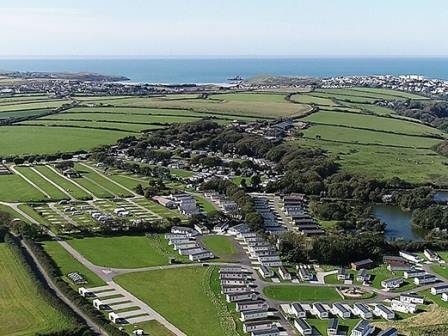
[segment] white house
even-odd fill
[[[300,303],[293,303],[290,307],[292,313],[295,317],[300,318],[306,318],[306,311],[302,306]]]
[[[421,257],[413,253],[405,251],[400,251],[399,254],[400,256],[409,261],[413,263],[418,263],[422,262],[422,261]]]
[[[424,252],[425,257],[430,261],[437,262],[439,262],[441,259],[439,255],[435,252],[429,249],[425,249]]]
[[[370,319],[373,317],[373,313],[371,311],[368,307],[368,306],[362,303],[355,303],[354,306],[353,311],[355,315],[359,316],[363,319]]]
[[[300,318],[298,318],[294,320],[294,326],[301,334],[302,335],[312,335],[312,332],[313,330],[309,323],[304,319]]]
[[[261,265],[259,271],[263,278],[269,278],[274,276],[274,275],[273,271],[264,265]]]
[[[405,279],[418,277],[426,274],[426,271],[422,269],[418,269],[414,270],[404,271],[403,275]]]
[[[424,299],[423,297],[416,294],[411,293],[409,294],[401,294],[399,298],[401,302],[411,303],[416,304],[424,304]]]
[[[231,302],[243,301],[250,300],[256,300],[257,298],[257,294],[253,292],[245,292],[241,293],[234,293],[226,294],[226,301],[230,303]]]
[[[392,279],[389,279],[381,281],[381,286],[386,289],[393,289],[398,288],[404,283],[404,279],[402,278],[396,278]]]
[[[319,303],[316,303],[312,305],[312,314],[320,318],[321,319],[325,319],[329,317],[329,313],[328,312],[324,307],[323,305]]]
[[[374,309],[374,314],[383,318],[383,319],[390,320],[394,319],[395,317],[395,313],[391,310],[385,306],[381,304],[377,304]]]
[[[396,300],[392,300],[391,303],[391,308],[392,310],[404,313],[415,313],[417,309],[416,305],[412,303],[404,302]]]
[[[78,293],[83,297],[90,297],[95,296],[95,294],[89,290],[84,287],[81,287],[78,289]]]
[[[268,317],[268,311],[266,310],[250,310],[248,311],[243,311],[239,314],[241,314],[240,320],[244,322],[247,321],[251,321],[260,319],[264,319]]]
[[[283,280],[291,280],[291,275],[288,271],[284,266],[282,266],[278,268],[278,272],[280,276]]]
[[[335,314],[336,315],[344,319],[349,318],[351,317],[351,313],[345,306],[340,303],[334,303],[332,309]]]
[[[353,336],[367,336],[371,335],[375,331],[375,327],[372,325],[366,320],[360,320],[356,325],[352,331],[350,335]]]
[[[262,321],[258,322],[251,322],[243,323],[243,330],[245,333],[249,333],[254,331],[267,330],[273,329],[272,328],[273,326],[271,321]]]
[[[198,261],[206,259],[212,259],[215,257],[213,253],[209,251],[203,250],[198,252],[190,254],[189,255],[189,259],[192,261]]]
[[[280,334],[280,333],[279,329],[275,326],[274,326],[270,329],[253,331],[251,332],[251,336],[279,336]]]
[[[250,301],[242,301],[236,302],[236,311],[238,312],[252,310],[265,310],[269,309],[269,305],[263,300],[257,300],[253,301],[249,300]]]
[[[436,286],[431,288],[431,294],[436,295],[443,293],[444,293],[448,292],[448,285],[444,284],[445,285]]]
[[[414,277],[414,283],[417,285],[421,285],[425,284],[434,283],[438,281],[438,278],[435,276],[431,274],[426,274],[426,275]]]

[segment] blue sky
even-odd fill
[[[79,0],[75,1],[57,0],[0,0],[0,56],[137,56],[351,56],[448,56],[448,1],[444,0],[215,0]]]

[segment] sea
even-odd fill
[[[122,59],[114,58],[95,58],[83,59],[79,58],[65,59],[33,59],[29,58],[17,59],[0,59],[0,71],[29,71],[52,72],[92,72],[107,75],[115,75],[126,76],[132,83],[162,83],[166,84],[207,83],[227,83],[228,79],[237,76],[248,78],[260,75],[298,76],[323,77],[362,75],[380,75],[384,74],[397,75],[417,74],[429,78],[448,80],[448,58],[360,58],[350,57],[348,58],[203,58],[197,59],[189,58],[181,59],[169,58],[163,59],[147,58]]]

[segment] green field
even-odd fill
[[[15,118],[19,118],[35,116],[39,116],[47,113],[51,111],[50,109],[31,109],[29,110],[17,110],[6,112],[0,112],[0,120],[2,119]]]
[[[33,109],[31,110],[39,109],[56,108],[61,106],[65,103],[69,103],[72,101],[68,100],[58,100],[58,101],[36,102],[30,102],[15,104],[1,105],[0,108],[0,112],[5,112],[19,110],[24,110]]]
[[[18,202],[37,201],[41,201],[47,199],[42,193],[27,182],[18,175],[4,175],[0,177],[0,200],[6,202]]]
[[[16,167],[15,169],[24,176],[34,183],[38,187],[50,196],[51,199],[54,200],[68,199],[68,196],[64,194],[64,193],[42,177],[31,168],[27,167]]]
[[[100,174],[94,169],[83,164],[75,163],[75,168],[84,178],[89,180],[93,184],[95,184],[105,190],[107,193],[122,197],[128,197],[133,195],[123,188],[116,184],[110,181],[106,178]]]
[[[301,115],[310,109],[308,105],[292,104],[285,101],[279,102],[257,101],[245,101],[242,97],[239,101],[235,96],[232,100],[227,100],[223,101],[210,99],[192,99],[178,100],[158,98],[130,98],[115,100],[100,100],[96,102],[110,104],[117,107],[141,107],[161,109],[161,108],[174,109],[183,109],[191,110],[195,112],[205,112],[213,114],[235,116],[237,120],[240,117],[248,117],[271,118],[284,116]]]
[[[225,94],[220,94],[210,95],[208,99],[217,100],[229,101],[250,102],[264,102],[285,103],[286,101],[284,95],[278,94],[256,93],[227,93]]]
[[[49,304],[45,298],[40,295],[38,288],[38,284],[34,283],[16,255],[4,244],[0,244],[0,281],[1,285],[0,296],[0,312],[2,319],[0,331],[0,335],[11,336],[30,336],[39,333],[48,333],[61,331],[75,326],[74,321],[65,316]]]
[[[65,250],[58,242],[52,241],[47,241],[42,244],[44,249],[50,256],[54,261],[59,268],[61,272],[64,276],[63,279],[71,284],[71,281],[65,276],[71,272],[77,272],[81,274],[88,282],[86,286],[91,287],[100,286],[106,283],[102,280],[94,273],[88,269],[80,263]]]
[[[173,333],[157,321],[155,320],[150,320],[150,321],[139,323],[136,325],[125,325],[124,327],[126,331],[131,335],[133,331],[137,329],[143,329],[147,335],[162,336],[175,336],[175,334]]]
[[[209,236],[205,236],[201,239],[207,249],[220,258],[221,261],[237,261],[239,256],[238,251],[236,247],[233,243],[229,237],[216,235],[211,235]]]
[[[298,141],[298,145],[316,148],[321,148],[328,151],[329,155],[336,158],[341,165],[344,171],[356,175],[363,175],[375,178],[384,179],[389,179],[396,176],[408,181],[416,183],[428,182],[435,183],[448,183],[448,163],[447,159],[430,150],[406,148],[395,148],[382,146],[349,144],[327,141],[322,141],[310,139],[303,139]]]
[[[297,94],[291,96],[291,100],[295,102],[306,104],[313,104],[323,106],[342,106],[333,100],[330,98],[323,98],[305,94]]]
[[[12,155],[31,154],[48,154],[60,152],[72,152],[84,149],[87,150],[102,145],[114,143],[119,139],[131,134],[127,132],[92,129],[61,127],[29,126],[0,126],[0,155],[5,156]]]
[[[320,142],[336,142],[352,144],[375,145],[392,146],[410,148],[429,148],[441,142],[441,140],[423,137],[402,135],[380,132],[376,131],[356,129],[352,128],[327,125],[315,125],[303,131],[305,137],[311,139],[316,139],[320,136]]]
[[[96,265],[115,268],[138,268],[143,267],[164,265],[168,264],[168,257],[166,253],[163,249],[162,243],[157,239],[150,239],[144,236],[119,236],[115,237],[98,237],[68,240],[68,243],[90,261]]]
[[[126,274],[113,278],[116,282],[153,308],[181,330],[188,335],[201,336],[225,336],[230,334],[226,330],[222,315],[218,306],[212,299],[211,295],[213,295],[210,285],[212,271],[210,269],[201,267],[190,268],[185,268],[161,270]]]
[[[434,128],[425,125],[392,118],[379,117],[370,115],[356,114],[351,113],[335,112],[320,111],[305,118],[303,120],[318,124],[326,124],[338,126],[345,126],[349,127],[389,132],[412,135],[441,136],[446,137],[446,134]]]
[[[82,200],[91,199],[91,196],[72,182],[64,178],[58,174],[49,167],[40,165],[35,167],[38,171],[56,183],[60,186],[71,195],[77,199]]]
[[[274,286],[265,287],[263,290],[264,295],[271,299],[279,301],[290,301],[288,302],[297,301],[333,301],[342,300],[341,296],[337,293],[336,289],[331,287],[323,287],[303,286],[297,285],[293,286],[278,285]]]

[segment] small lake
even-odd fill
[[[441,202],[448,202],[448,191],[438,191],[434,194],[433,199],[434,201]]]
[[[423,236],[418,234],[418,233],[412,226],[411,220],[412,216],[411,212],[406,212],[402,210],[398,207],[390,205],[384,205],[373,205],[373,211],[374,215],[380,220],[386,224],[385,232],[385,236],[387,240],[403,239],[407,241],[422,240]]]

